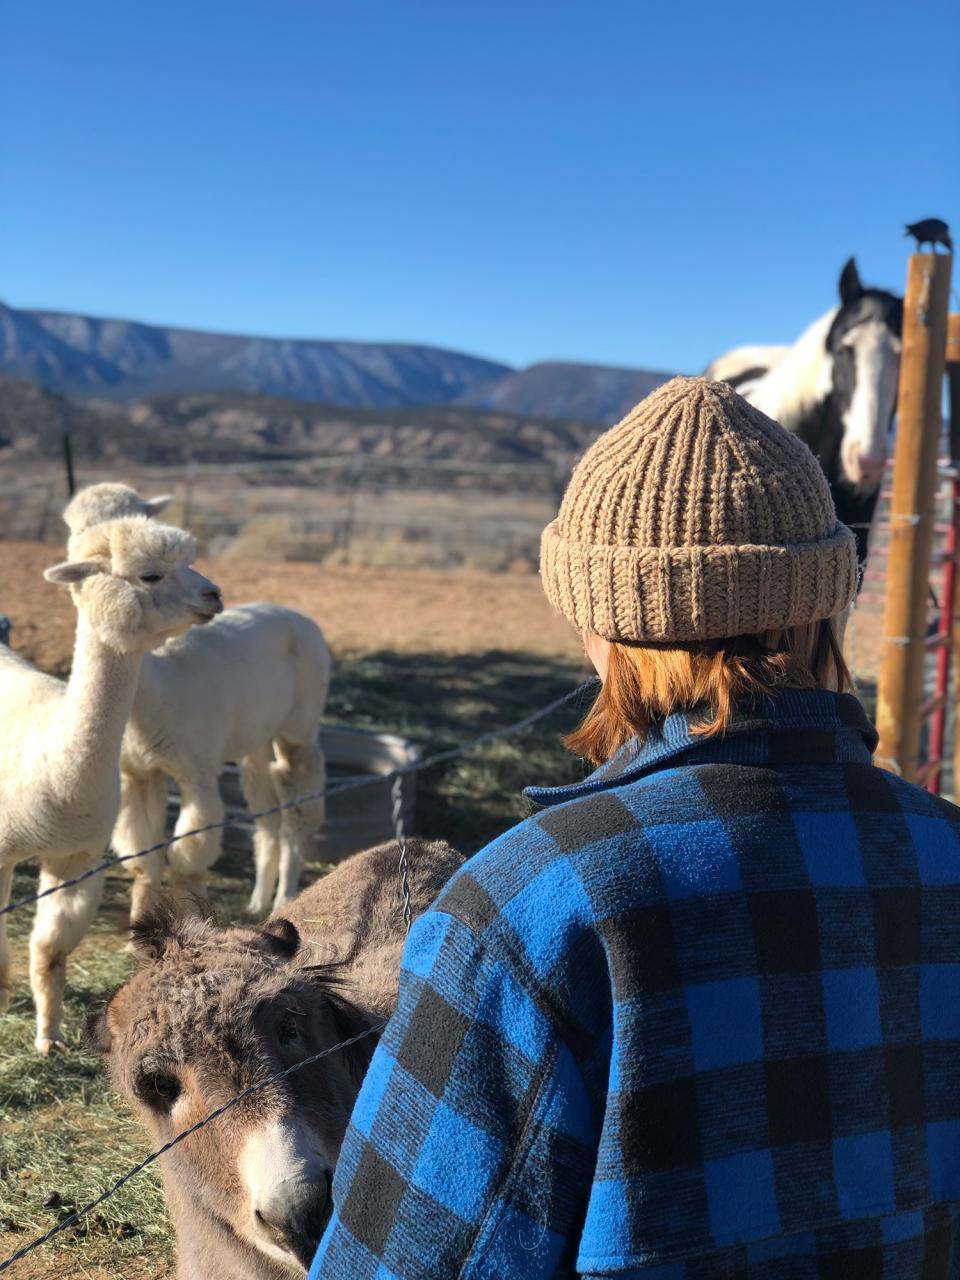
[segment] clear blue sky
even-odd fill
[[[613,3],[608,0],[188,0],[10,0],[0,8],[0,297],[10,303],[262,334],[425,341],[520,363],[560,357],[690,371],[740,341],[788,341],[834,301],[839,267],[854,252],[866,281],[900,288],[904,274],[903,221],[935,214],[960,225],[960,6],[953,0],[756,3]]]

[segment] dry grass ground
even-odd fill
[[[228,601],[267,597],[314,615],[327,632],[338,659],[331,696],[331,721],[402,732],[426,751],[442,750],[495,726],[509,723],[575,686],[584,673],[577,638],[549,611],[535,576],[491,576],[219,561],[202,566],[222,584]],[[115,874],[107,877],[104,909],[70,963],[65,1027],[73,1052],[46,1062],[32,1052],[32,1010],[26,978],[26,942],[32,911],[11,916],[16,982],[12,1012],[0,1020],[0,1229],[0,1261],[77,1205],[92,1199],[149,1151],[145,1138],[107,1086],[99,1064],[79,1048],[81,1023],[130,970],[125,943],[126,881]],[[562,782],[580,775],[582,768],[559,747],[558,734],[574,722],[577,711],[570,707],[528,733],[421,776],[418,783],[418,827],[426,834],[444,834],[470,853],[527,812],[520,791],[525,782]],[[64,1235],[10,1269],[16,1280],[61,1277],[65,1280],[155,1280],[173,1275],[172,1242],[155,1168],[139,1176],[92,1217],[86,1229]],[[42,582],[42,569],[57,557],[50,545],[0,543],[0,608],[13,618],[16,647],[49,671],[67,672],[72,642],[73,610],[66,594]],[[228,852],[218,865],[214,891],[224,918],[237,915],[249,889],[249,860]],[[32,892],[35,874],[25,866],[16,879],[14,897]],[[54,1191],[60,1204],[43,1207]]]
[[[535,574],[502,575],[424,570],[405,570],[231,560],[202,560],[198,566],[221,585],[227,604],[260,599],[282,603],[310,615],[322,626],[335,655],[363,654],[381,650],[403,653],[477,654],[493,650],[522,652],[535,657],[577,659],[581,650],[574,632],[549,608]],[[59,559],[58,548],[44,543],[0,542],[0,611],[13,619],[15,647],[45,669],[62,674],[67,671],[72,647],[74,611],[67,592],[43,581],[43,569]]]
[[[334,722],[404,733],[426,751],[442,750],[497,725],[509,723],[575,685],[584,673],[578,637],[548,608],[535,575],[493,575],[229,560],[207,560],[201,567],[222,584],[228,603],[257,598],[279,601],[307,612],[325,628],[337,658],[329,715]],[[12,1013],[0,1020],[0,1234],[0,1261],[26,1241],[50,1228],[72,1205],[90,1200],[148,1152],[145,1139],[107,1086],[98,1063],[78,1048],[83,1018],[127,975],[130,959],[123,951],[127,891],[121,876],[109,876],[103,911],[70,965],[66,1028],[74,1047],[69,1056],[45,1063],[34,1056],[25,949],[31,911],[12,917],[17,986]],[[418,825],[424,834],[443,834],[470,853],[527,812],[520,790],[527,782],[557,783],[578,777],[582,768],[559,747],[558,734],[575,721],[576,709],[568,708],[520,738],[504,742],[418,779]],[[10,1270],[17,1280],[61,1277],[65,1280],[155,1280],[172,1275],[172,1241],[155,1169],[136,1178],[79,1232],[65,1235]],[[45,669],[64,675],[69,668],[74,614],[67,595],[42,580],[42,569],[58,557],[51,544],[0,543],[0,610],[13,618],[15,646]],[[861,609],[848,638],[848,652],[868,694],[879,654],[879,611]],[[245,858],[228,853],[218,866],[215,890],[222,915],[236,915],[249,888],[250,869]],[[35,881],[30,868],[18,874],[14,896],[29,893]],[[52,1191],[60,1195],[60,1207],[43,1207]]]

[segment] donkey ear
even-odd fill
[[[172,500],[173,494],[164,494],[143,501],[143,508],[144,512],[147,516],[154,517],[164,510]]]
[[[300,935],[295,925],[287,919],[282,918],[268,921],[263,927],[262,933],[267,941],[271,951],[285,959],[290,959],[298,952],[300,945]]]
[[[148,961],[160,959],[164,954],[168,945],[177,935],[178,914],[170,903],[160,903],[130,925],[130,932],[134,951],[139,959]]]
[[[98,1012],[89,1014],[84,1024],[83,1037],[85,1045],[89,1052],[96,1056],[104,1057],[109,1055],[113,1047],[113,1037],[108,1020],[109,1004]]]
[[[842,270],[839,281],[839,294],[842,305],[849,306],[856,302],[862,297],[864,290],[857,269],[855,258],[851,256],[845,264]]]
[[[103,571],[103,565],[97,561],[67,561],[51,567],[44,571],[44,578],[49,582],[62,585],[68,585],[80,583],[90,577]]]

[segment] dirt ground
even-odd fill
[[[198,567],[220,583],[228,604],[262,598],[300,609],[321,624],[340,663],[332,710],[338,722],[388,729],[408,735],[426,752],[445,748],[470,733],[511,721],[576,684],[583,667],[582,648],[573,630],[550,610],[535,574],[488,574],[222,559],[202,561]],[[77,1051],[58,1061],[38,1061],[32,1051],[31,1008],[26,982],[26,920],[14,920],[14,950],[19,983],[14,1009],[0,1024],[0,1214],[15,1222],[16,1231],[0,1230],[0,1258],[49,1227],[54,1219],[42,1202],[51,1186],[84,1203],[146,1153],[143,1136],[108,1089],[97,1064]],[[572,727],[575,710],[567,724],[554,723],[422,782],[417,813],[425,834],[474,835],[474,848],[520,817],[520,787],[532,779],[542,783],[568,782],[572,759],[558,746],[559,729]],[[157,1280],[172,1275],[172,1240],[154,1170],[136,1179],[93,1220],[89,1235],[59,1239],[15,1267],[22,1280]],[[75,615],[68,593],[43,581],[42,570],[58,558],[50,543],[0,542],[0,612],[11,616],[15,648],[45,669],[64,675],[69,668]],[[88,1009],[124,978],[130,960],[124,953],[127,883],[109,876],[104,910],[71,962],[67,1022],[76,1034]],[[870,605],[858,611],[847,637],[847,655],[866,688],[876,671],[881,612]],[[218,898],[239,908],[249,888],[246,860],[226,860],[214,885]],[[24,870],[16,893],[32,890]]]
[[[221,586],[227,605],[263,599],[301,610],[320,623],[335,654],[354,655],[389,650],[400,653],[436,652],[456,655],[505,650],[552,658],[576,657],[581,651],[575,632],[548,606],[536,574],[494,574],[369,568],[234,560],[200,561],[197,566]],[[57,561],[57,549],[42,543],[0,542],[0,611],[12,618],[15,649],[44,669],[61,674],[67,670],[73,641],[74,611],[67,591],[44,582],[43,569]]]

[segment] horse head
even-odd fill
[[[828,330],[825,345],[832,364],[832,387],[829,407],[840,426],[839,460],[843,478],[849,484],[869,489],[879,486],[887,454],[887,441],[896,403],[902,329],[903,299],[886,291],[862,286],[854,258],[850,258],[843,268],[839,282],[840,305]]]

